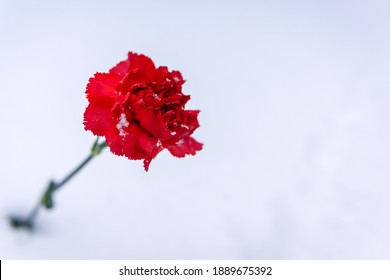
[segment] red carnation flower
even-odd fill
[[[203,145],[190,136],[199,126],[197,118],[199,110],[184,110],[184,106],[191,97],[182,93],[183,78],[179,71],[169,71],[167,67],[163,66],[156,68],[152,60],[146,56],[129,52],[127,60],[120,62],[107,73],[97,73],[90,79],[86,89],[86,93],[89,104],[84,114],[84,121],[85,129],[90,131],[95,135],[105,137],[107,145],[114,154],[134,160],[144,159],[144,167],[147,172],[151,160],[164,149],[168,149],[171,154],[177,157],[183,157],[188,154],[193,155],[202,148]]]

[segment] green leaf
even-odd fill
[[[46,191],[43,195],[41,199],[41,203],[45,208],[49,209],[53,208],[54,205],[53,200],[53,192],[54,192],[56,187],[56,183],[54,181],[50,181],[49,185]]]

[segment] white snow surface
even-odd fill
[[[0,71],[1,97],[0,108],[1,146],[0,169],[0,259],[390,259],[390,1],[365,1],[326,0],[314,1],[149,1],[20,1],[2,0],[0,4]],[[126,57],[128,50],[149,55],[157,65],[166,65],[171,70],[180,70],[186,80],[182,90],[193,98],[187,104],[187,109],[200,109],[200,127],[193,136],[205,146],[196,156],[179,159],[164,151],[151,163],[149,173],[143,170],[142,161],[130,161],[105,151],[55,195],[55,210],[40,213],[35,232],[15,231],[6,222],[10,214],[27,214],[51,178],[60,179],[86,156],[95,138],[83,129],[83,113],[87,103],[84,92],[88,79],[98,72],[104,72]]]

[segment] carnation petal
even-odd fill
[[[145,158],[143,162],[145,171],[148,171],[149,167],[149,166],[151,162],[157,155],[157,154],[163,150],[163,147],[160,145],[156,146],[155,146],[151,153],[150,153],[148,157]]]
[[[119,134],[119,133],[115,125],[113,125],[108,129],[106,131],[105,137],[107,145],[110,149],[113,154],[120,156],[124,156],[123,147],[123,139]]]
[[[118,63],[118,64],[109,70],[109,74],[110,73],[114,74],[122,78],[124,78],[126,75],[128,71],[130,64],[129,60],[125,60]]]
[[[165,138],[170,136],[170,133],[165,122],[164,122],[163,118],[160,113],[155,113],[153,110],[145,108],[142,103],[138,101],[139,102],[133,102],[132,105],[133,116],[135,120],[139,121],[140,125],[143,129],[147,131],[156,138],[160,139]]]
[[[114,98],[117,96],[116,89],[115,89],[117,85],[120,81],[120,79],[117,75],[108,73],[95,73],[94,77],[90,78],[88,85],[87,84],[86,94],[89,102],[94,102],[98,99],[102,97],[109,97]]]
[[[168,147],[167,148],[173,156],[179,157],[183,157],[186,155],[195,155],[197,151],[201,150],[203,146],[203,144],[198,142],[193,138],[189,136],[179,140],[175,145],[172,145]]]
[[[140,159],[144,159],[152,153],[153,149],[157,143],[157,139],[153,137],[145,131],[133,123],[132,125],[125,129],[126,134],[123,138],[122,149],[124,155],[130,159],[136,160]]]
[[[200,111],[198,110],[184,110],[183,113],[183,124],[189,128],[190,133],[194,133],[192,132],[199,127],[198,116],[198,115]]]
[[[95,100],[89,104],[84,113],[84,124],[85,130],[90,130],[95,135],[100,136],[104,136],[109,128],[113,126],[114,122],[113,121],[111,109],[114,99],[107,97],[102,97]]]
[[[129,52],[128,55],[128,61],[130,64],[130,66],[128,70],[129,73],[137,74],[138,77],[142,77],[146,79],[151,79],[155,73],[156,69],[154,64],[152,60],[148,57],[144,55],[131,52]]]

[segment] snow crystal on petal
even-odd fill
[[[155,92],[152,96],[154,99],[161,100],[161,99]]]
[[[120,136],[126,136],[127,134],[124,130],[125,127],[126,129],[129,125],[129,122],[127,121],[125,113],[122,113],[120,116],[119,121],[116,126],[117,130],[118,129]]]

